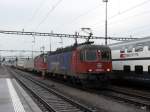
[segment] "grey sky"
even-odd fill
[[[57,33],[69,33],[73,34],[76,31],[80,31],[80,27],[88,27],[92,28],[94,35],[100,36],[104,36],[105,4],[100,0],[0,0],[0,30],[20,30],[24,29],[26,31],[32,31],[49,32],[52,30]],[[150,35],[149,33],[150,27],[149,18],[150,20],[150,0],[109,0],[108,5],[108,36],[128,36],[132,35],[134,37],[141,37]],[[0,34],[0,49],[32,49],[32,45],[33,37],[29,36],[24,36],[6,35]],[[36,41],[33,47],[34,50],[40,50],[40,47],[44,45],[46,50],[49,50],[49,38],[41,39],[43,38],[36,38]],[[61,47],[60,43],[60,38],[51,38],[52,42],[52,50],[54,50],[58,47]],[[67,39],[63,39],[63,46],[73,44],[74,40],[66,38]],[[105,42],[101,40],[95,42],[97,44],[101,44]],[[111,43],[114,41],[109,41],[107,42]]]

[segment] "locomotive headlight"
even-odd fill
[[[93,70],[92,69],[88,69],[88,72],[92,72]]]
[[[107,69],[108,73],[110,70],[108,67]]]

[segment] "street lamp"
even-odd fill
[[[105,45],[107,45],[107,4],[108,0],[104,0],[102,1],[106,3],[106,6],[105,9],[106,7],[105,12]]]

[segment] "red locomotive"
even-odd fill
[[[43,77],[44,76],[45,76],[46,73],[48,68],[47,61],[47,55],[46,54],[42,54],[40,55],[36,57],[35,56],[34,63],[34,70],[38,72],[41,72]]]
[[[107,78],[108,76],[106,75],[112,71],[111,51],[108,46],[98,45],[93,45],[89,43],[85,43],[87,44],[82,44],[74,46],[61,49],[57,50],[54,52],[50,52],[48,55],[48,71],[49,73],[63,76],[65,79],[72,80],[74,81],[83,83],[88,82],[96,82],[105,81]]]

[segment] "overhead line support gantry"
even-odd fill
[[[3,34],[9,34],[20,35],[24,35],[39,36],[47,36],[51,37],[49,36],[54,37],[62,37],[73,38],[77,38],[86,39],[90,36],[83,35],[69,34],[54,33],[47,33],[35,32],[31,32],[17,31],[10,31],[0,30],[0,33]],[[134,38],[120,37],[107,37],[107,39],[121,41],[134,40],[139,38]],[[105,39],[105,37],[93,36],[92,35],[90,39]]]

